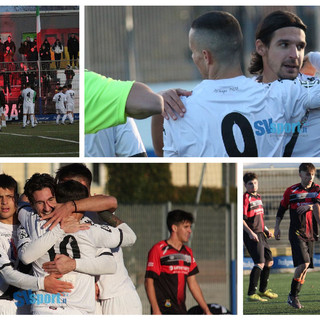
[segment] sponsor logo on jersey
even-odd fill
[[[54,304],[66,304],[67,300],[66,295],[67,297],[67,294],[63,294],[63,296],[60,294],[38,293],[34,293],[30,290],[22,290],[14,293],[13,296],[16,301],[15,302],[16,306],[19,307],[26,305]]]

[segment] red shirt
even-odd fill
[[[186,285],[187,277],[198,273],[199,271],[192,252],[191,248],[183,245],[179,252],[164,240],[163,240],[153,246],[149,252],[148,256],[148,260],[145,277],[154,279],[154,285],[158,304],[160,309],[163,314],[186,314],[187,312],[185,304],[186,290]]]
[[[313,218],[312,209],[302,214],[297,214],[297,207],[304,205],[312,205],[317,197],[320,189],[319,185],[313,183],[310,188],[306,189],[299,183],[286,189],[286,190],[280,203],[280,207],[277,214],[277,217],[283,218],[285,210],[290,209],[290,227],[289,231],[294,233],[304,240],[315,240],[315,234],[317,234],[318,230],[317,226]]]
[[[243,219],[247,224],[250,229],[255,233],[262,232],[264,231],[264,221],[263,219],[264,211],[262,202],[261,197],[259,194],[254,195],[247,192],[243,194]]]

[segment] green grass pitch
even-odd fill
[[[280,315],[314,315],[320,313],[320,272],[309,272],[306,277],[306,280],[299,295],[299,299],[304,308],[302,309],[295,309],[287,304],[287,299],[293,275],[292,273],[280,274],[275,274],[271,273],[270,275],[268,288],[272,289],[272,291],[277,293],[280,296],[276,299],[270,299],[266,302],[250,302],[246,301],[247,293],[249,282],[249,275],[244,276],[243,289],[243,314],[257,314]]]
[[[39,123],[34,129],[29,126],[23,129],[21,123],[7,123],[7,127],[2,129],[0,133],[0,157],[79,157],[79,123],[78,121],[71,125],[56,125],[55,122]]]

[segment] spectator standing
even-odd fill
[[[50,46],[48,50],[48,46],[44,43],[43,43],[40,49],[40,56],[42,72],[46,72],[50,70],[50,63],[51,59],[50,48]]]
[[[69,37],[68,42],[67,44],[69,56],[70,62],[71,67],[72,67],[74,63],[74,67],[77,67],[77,62],[79,50],[79,42],[74,33],[72,33],[70,39]]]
[[[74,71],[72,70],[70,65],[67,65],[67,66],[64,73],[65,73],[66,79],[65,87],[66,86],[73,83],[72,82],[73,78],[75,75]]]
[[[52,49],[54,51],[54,55],[56,67],[56,69],[60,69],[60,66],[61,58],[63,50],[63,46],[59,39],[56,39],[55,43],[53,44]]]
[[[7,62],[11,62],[13,61],[13,57],[16,51],[16,47],[14,42],[12,40],[11,36],[9,35],[7,40],[5,41],[4,46],[4,61]]]

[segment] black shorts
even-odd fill
[[[244,243],[249,253],[255,264],[262,263],[273,260],[272,253],[266,237],[264,233],[262,232],[257,233],[258,238],[259,242],[254,241],[250,239],[248,234],[244,231]]]
[[[304,241],[300,239],[297,235],[292,232],[289,232],[289,238],[291,246],[293,263],[295,268],[296,267],[305,263],[310,263],[309,268],[313,268],[313,259],[314,241]]]

